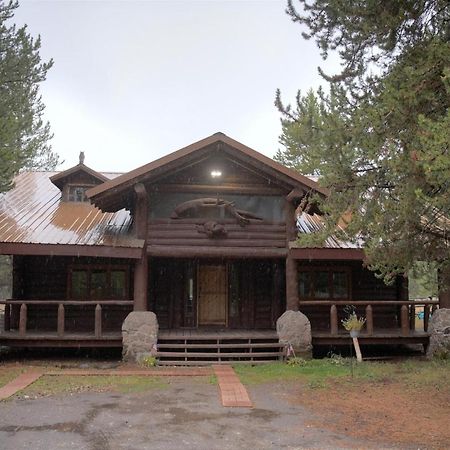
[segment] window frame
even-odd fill
[[[85,194],[87,190],[91,189],[93,187],[97,185],[95,184],[80,182],[81,183],[74,182],[70,182],[65,184],[63,192],[63,199],[65,202],[76,203],[90,203],[90,201]],[[71,189],[82,188],[84,189],[84,200],[80,201],[71,199]]]
[[[352,271],[350,267],[342,266],[312,266],[314,267],[298,266],[298,285],[297,289],[298,295],[300,301],[348,301],[352,299]],[[315,274],[319,272],[328,272],[328,283],[329,297],[317,297],[315,294]],[[335,297],[334,292],[333,273],[335,273],[344,272],[347,278],[347,297]],[[300,272],[310,273],[310,294],[304,297],[300,296]]]
[[[130,300],[130,267],[127,265],[101,265],[97,264],[93,265],[85,264],[75,264],[69,266],[68,269],[67,298],[71,300],[100,301],[109,300],[113,301],[124,300]],[[96,271],[106,271],[106,287],[107,295],[103,298],[92,298],[91,279],[91,274]],[[87,280],[87,295],[83,298],[75,298],[73,295],[72,275],[74,271],[85,271],[88,273]],[[125,274],[124,296],[119,298],[111,295],[112,291],[111,280],[111,273],[116,271],[123,271]]]

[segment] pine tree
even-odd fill
[[[398,274],[407,273],[417,260],[434,262],[443,274],[450,270],[450,4],[446,1],[409,1],[405,0],[353,2],[338,0],[308,2],[300,0],[300,13],[289,0],[287,10],[291,19],[307,27],[305,38],[315,38],[325,58],[329,51],[338,51],[342,62],[342,72],[332,77],[321,72],[330,88],[326,95],[321,91],[303,96],[299,93],[295,107],[285,106],[277,92],[276,104],[282,115],[282,135],[280,139],[285,148],[275,158],[305,173],[315,173],[330,191],[328,199],[316,199],[324,213],[325,229],[316,236],[303,238],[304,245],[321,242],[329,234],[336,234],[336,224],[347,218],[346,237],[364,243],[371,267],[389,282]]]
[[[39,92],[39,83],[45,80],[47,72],[54,62],[41,62],[39,51],[41,44],[40,38],[34,39],[27,32],[26,26],[18,28],[10,22],[18,5],[17,1],[12,0],[7,2],[0,0],[0,192],[7,190],[12,186],[12,179],[22,168],[47,169],[54,168],[58,163],[58,156],[52,151],[48,142],[51,137],[50,127],[48,123],[44,123],[42,118],[44,107]]]

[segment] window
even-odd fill
[[[86,195],[86,191],[93,186],[90,186],[70,185],[68,188],[68,196],[67,198],[69,202],[87,202],[89,201]]]
[[[116,267],[88,266],[75,266],[69,269],[69,298],[80,300],[103,300],[114,299],[119,300],[128,299],[128,267],[120,266]]]
[[[350,270],[337,268],[299,268],[299,274],[298,291],[300,299],[316,299],[320,300],[333,299],[341,299],[346,300],[350,298]]]

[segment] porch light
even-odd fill
[[[212,170],[211,173],[211,177],[213,178],[217,178],[222,176],[222,172],[219,170]]]

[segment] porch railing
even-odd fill
[[[299,301],[300,310],[305,306],[327,306],[331,309],[329,310],[330,328],[330,334],[334,336],[338,335],[339,331],[338,308],[343,309],[347,306],[351,305],[364,310],[366,320],[364,336],[374,336],[374,309],[387,306],[395,306],[399,308],[399,327],[402,336],[409,336],[411,331],[415,331],[416,313],[418,309],[423,309],[423,332],[427,332],[431,315],[437,308],[439,303],[437,300],[415,301],[377,300],[350,300],[344,301],[322,300],[317,300],[313,301]]]
[[[27,335],[28,310],[28,306],[34,305],[47,306],[52,306],[57,308],[57,316],[56,331],[58,336],[63,337],[65,334],[65,312],[66,306],[95,306],[94,311],[94,337],[101,338],[103,334],[102,327],[103,329],[102,312],[103,307],[112,306],[128,306],[133,307],[133,300],[99,300],[95,301],[55,300],[1,300],[0,304],[4,304],[4,331],[7,332],[11,330],[11,312],[13,306],[20,306],[19,313],[18,332],[20,337]]]

